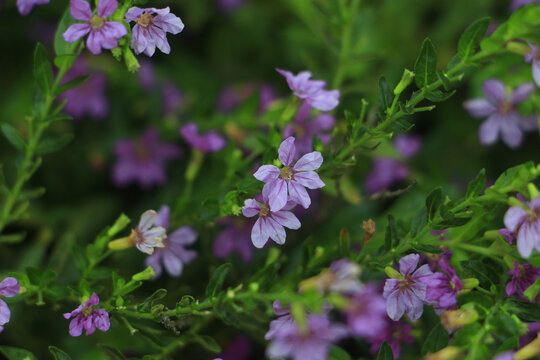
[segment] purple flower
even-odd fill
[[[409,177],[409,170],[407,166],[396,159],[385,157],[378,157],[373,160],[374,168],[366,176],[365,184],[366,190],[370,193],[375,193],[389,188],[396,183],[405,180]]]
[[[0,282],[0,296],[8,298],[16,296],[20,290],[20,286],[18,283],[16,278],[12,277],[7,277]],[[7,304],[4,300],[0,299],[0,334],[4,329],[4,325],[10,321],[11,313],[9,308]]]
[[[211,130],[206,133],[199,136],[197,124],[193,123],[188,123],[180,128],[179,132],[184,139],[191,147],[196,149],[204,153],[220,151],[226,144],[226,140],[214,130]]]
[[[287,210],[291,208],[296,204],[290,203],[279,211],[271,211],[267,191],[263,187],[262,200],[262,204],[253,199],[247,199],[242,210],[243,216],[250,217],[259,216],[252,229],[251,234],[251,239],[255,247],[262,248],[270,238],[278,244],[281,245],[285,243],[286,235],[284,227],[295,230],[300,228],[301,224],[297,217],[291,212]]]
[[[331,291],[349,294],[357,293],[363,289],[363,285],[360,283],[359,278],[361,273],[361,269],[359,265],[347,259],[342,259],[333,262],[330,267],[330,272],[332,276],[332,280],[328,289]]]
[[[125,14],[125,21],[129,23],[133,21],[136,22],[132,30],[130,46],[137,54],[143,53],[150,57],[154,54],[156,47],[166,54],[170,54],[170,46],[167,40],[166,33],[178,34],[185,28],[180,18],[171,13],[169,7],[163,9],[131,7]]]
[[[396,149],[403,157],[408,158],[412,158],[417,154],[420,149],[421,145],[421,139],[419,136],[400,134],[402,135],[397,136],[394,141],[394,145]]]
[[[164,247],[163,240],[167,238],[166,229],[161,226],[153,226],[157,218],[157,213],[153,210],[149,210],[144,212],[141,216],[138,226],[133,230],[128,238],[132,245],[137,247],[140,251],[150,255],[154,252],[154,247]]]
[[[454,307],[457,303],[456,297],[459,290],[463,288],[460,278],[457,275],[454,269],[446,262],[444,258],[439,259],[439,265],[444,272],[437,272],[424,278],[424,282],[428,285],[426,293],[426,300],[434,304],[435,311],[439,314],[444,310]]]
[[[504,217],[504,223],[507,229],[517,235],[517,247],[519,252],[522,257],[527,258],[531,255],[533,248],[540,252],[540,196],[535,198],[530,202],[525,202],[525,208],[517,206],[510,207]]]
[[[174,115],[180,107],[184,106],[185,100],[185,96],[178,88],[174,83],[169,81],[164,84],[162,91],[163,101],[163,111],[165,115]]]
[[[251,347],[249,339],[245,336],[241,335],[238,335],[229,343],[224,351],[221,355],[220,359],[225,360],[244,360],[248,359],[251,351]]]
[[[392,320],[397,321],[406,313],[411,320],[415,321],[419,319],[423,312],[423,305],[426,300],[427,284],[424,282],[427,276],[432,275],[432,272],[427,264],[422,266],[415,271],[419,261],[420,256],[417,254],[410,254],[400,259],[399,264],[400,275],[398,279],[393,278],[387,279],[385,283],[383,295],[387,302],[387,314]]]
[[[510,9],[512,12],[517,10],[519,8],[527,5],[533,3],[540,4],[540,0],[513,0],[511,4]]]
[[[297,153],[295,157],[299,157],[313,150],[312,140],[314,136],[320,139],[324,146],[329,142],[331,136],[329,132],[334,126],[335,122],[335,118],[328,114],[320,114],[312,118],[310,116],[312,109],[310,105],[304,102],[299,108],[293,124],[288,124],[284,131],[283,138],[285,139],[295,134],[295,144]]]
[[[529,82],[521,85],[508,95],[503,83],[496,79],[490,79],[484,82],[483,89],[486,98],[475,99],[466,101],[464,104],[465,109],[475,118],[488,118],[480,125],[479,132],[480,143],[486,146],[495,143],[500,135],[504,143],[511,148],[516,148],[521,144],[523,137],[523,132],[533,130],[537,127],[536,115],[531,115],[525,119],[514,106],[526,100],[530,94],[534,91],[534,84]]]
[[[133,182],[138,182],[141,187],[145,188],[149,188],[154,185],[164,184],[167,180],[166,169],[166,164],[169,160],[174,159],[179,157],[181,153],[179,147],[173,144],[159,142],[157,130],[152,129],[148,129],[142,135],[140,139],[134,140],[121,140],[116,144],[115,149],[117,160],[113,170],[113,178],[116,185],[123,186]]]
[[[156,86],[156,78],[155,69],[151,60],[144,59],[139,60],[140,66],[137,76],[140,83],[145,90],[150,90]]]
[[[245,0],[215,0],[217,4],[217,5],[221,10],[222,11],[227,14],[231,14],[232,13],[238,9],[244,4]]]
[[[529,44],[531,50],[532,51],[525,55],[525,60],[528,64],[532,62],[532,72],[533,78],[535,82],[539,87],[540,85],[540,46],[536,46],[530,43]],[[540,3],[540,0],[536,2]]]
[[[93,334],[97,328],[98,329],[105,332],[109,330],[110,326],[109,316],[108,312],[103,309],[96,309],[93,307],[99,304],[99,298],[95,292],[91,295],[90,299],[83,304],[79,306],[72,312],[63,314],[64,318],[67,319],[73,318],[70,323],[69,328],[69,334],[74,337],[78,337],[82,334],[83,328],[86,332],[85,333],[86,336]]]
[[[505,351],[507,352],[500,353],[496,355],[493,359],[494,360],[514,360],[514,352],[512,351]]]
[[[303,100],[313,108],[324,112],[329,111],[338,106],[339,102],[340,92],[337,90],[333,90],[329,91],[324,89],[326,85],[326,81],[316,80],[310,80],[312,74],[308,71],[304,71],[295,76],[294,74],[288,71],[280,69],[275,70],[286,78],[289,88],[293,91],[294,95]]]
[[[79,119],[86,115],[96,119],[102,119],[108,114],[109,108],[109,104],[106,95],[106,89],[107,83],[105,75],[101,73],[94,73],[86,81],[74,88],[68,90],[61,94],[59,98],[67,101],[64,111],[76,119]],[[89,74],[90,72],[85,60],[79,59],[74,63],[72,68],[67,72],[63,80],[64,83]]]
[[[512,277],[511,281],[507,284],[506,289],[506,294],[509,296],[517,292],[519,296],[523,296],[524,291],[535,282],[540,275],[540,268],[534,268],[529,264],[527,263],[520,266],[517,260],[515,262],[514,269],[513,269],[506,273],[513,276]]]
[[[158,278],[162,272],[161,261],[170,276],[176,277],[180,276],[183,270],[184,265],[195,259],[197,255],[196,251],[184,249],[185,246],[194,243],[197,237],[197,233],[189,226],[184,226],[177,229],[171,233],[162,240],[164,247],[157,248],[154,253],[146,258],[145,262],[146,266],[151,266],[154,270],[156,275],[154,279]],[[169,230],[170,208],[165,205],[160,208],[153,225],[159,227]]]
[[[331,323],[326,315],[318,314],[309,314],[306,318],[306,329],[301,329],[290,315],[284,315],[271,322],[269,331],[265,334],[265,339],[271,341],[267,349],[267,355],[271,358],[289,358],[293,360],[326,360],[328,356],[328,351],[329,345],[347,336],[347,331],[345,327],[341,325]]]
[[[251,229],[255,223],[251,221],[230,217],[220,221],[220,225],[227,225],[216,238],[213,245],[213,252],[216,257],[221,258],[225,258],[235,251],[243,261],[247,262],[251,259],[253,250],[251,240]]]
[[[387,319],[385,328],[377,334],[375,336],[367,338],[366,341],[371,344],[370,351],[372,354],[376,354],[380,349],[382,343],[386,341],[389,345],[392,351],[394,359],[399,359],[401,351],[401,343],[404,342],[410,344],[414,342],[414,338],[410,334],[412,326],[399,321],[397,322]]]
[[[362,290],[355,293],[349,300],[349,304],[345,311],[347,323],[353,334],[362,337],[374,337],[381,333],[386,328],[386,302],[374,285],[367,285]]]
[[[290,137],[282,142],[278,150],[280,162],[284,165],[281,169],[273,165],[263,165],[254,173],[254,177],[259,180],[266,183],[264,187],[268,193],[270,208],[273,211],[277,211],[283,208],[286,204],[289,198],[293,201],[307,209],[312,202],[307,192],[306,187],[310,189],[317,189],[326,186],[319,176],[314,170],[318,169],[323,163],[323,159],[320,152],[312,152],[304,155],[292,166],[296,155],[295,138]]]
[[[258,85],[254,83],[246,83],[248,84],[231,85],[224,88],[219,95],[217,106],[220,112],[227,113],[232,111],[237,108],[249,98],[255,91],[259,90],[259,106],[258,113],[261,114],[265,112],[271,102],[276,99],[276,95],[272,86],[266,84]]]
[[[121,22],[115,21],[106,21],[105,18],[110,16],[116,11],[118,4],[116,0],[100,0],[97,6],[97,15],[93,15],[90,5],[87,1],[81,0],[71,0],[70,14],[74,18],[85,23],[77,23],[73,24],[64,32],[63,37],[66,42],[74,42],[90,32],[86,44],[89,50],[95,55],[101,54],[101,49],[112,49],[118,46],[117,39],[121,38],[127,34],[127,30]]]
[[[509,245],[512,245],[514,240],[515,240],[515,233],[505,228],[501,229],[499,229],[499,233],[504,236],[505,240],[506,241],[507,241]]]
[[[51,1],[49,0],[17,0],[16,2],[17,8],[20,14],[24,16],[28,15],[31,11],[35,5],[43,5],[47,4]]]

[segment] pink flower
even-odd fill
[[[220,151],[226,144],[226,141],[223,137],[213,130],[211,130],[206,133],[199,136],[197,124],[193,123],[189,123],[181,127],[179,131],[181,135],[190,146],[204,153]]]
[[[169,7],[161,9],[132,7],[126,12],[125,19],[127,23],[134,21],[137,23],[132,30],[130,46],[137,54],[143,53],[150,57],[155,53],[156,47],[166,54],[170,54],[170,46],[167,40],[166,33],[178,34],[185,28],[180,18],[171,13]]]
[[[76,23],[72,25],[64,32],[63,37],[66,42],[74,42],[90,32],[86,44],[89,50],[95,55],[101,54],[101,49],[112,49],[118,46],[118,39],[126,35],[127,31],[125,27],[122,23],[115,21],[106,21],[105,18],[111,16],[117,8],[118,4],[116,0],[100,0],[97,7],[97,15],[93,15],[90,5],[87,1],[81,0],[71,0],[70,12],[73,18],[86,22],[82,23]]]
[[[311,205],[311,200],[307,192],[306,188],[313,189],[323,188],[325,184],[314,170],[318,169],[323,164],[323,159],[320,152],[312,152],[304,155],[293,166],[293,162],[296,155],[295,141],[295,137],[289,137],[281,143],[278,152],[280,161],[284,165],[281,169],[273,165],[263,165],[254,173],[254,177],[259,180],[266,183],[264,187],[268,194],[270,207],[272,211],[277,211],[283,208],[286,204],[289,198],[293,201],[307,209]]]
[[[20,290],[20,286],[15,278],[11,277],[8,277],[0,282],[0,295],[4,297],[13,297],[17,295]],[[2,332],[4,328],[4,325],[10,321],[11,313],[9,308],[7,304],[4,300],[0,299],[0,332]]]
[[[20,14],[24,16],[28,15],[31,11],[35,5],[43,5],[47,4],[51,1],[49,0],[17,0],[16,2],[17,8]]]
[[[64,318],[67,319],[73,318],[70,323],[69,328],[69,334],[74,337],[79,337],[82,333],[83,329],[86,330],[86,336],[91,335],[97,329],[105,332],[109,330],[110,326],[109,313],[103,309],[94,309],[93,307],[99,304],[99,298],[95,292],[91,295],[90,299],[83,304],[79,306],[72,312],[63,314]]]

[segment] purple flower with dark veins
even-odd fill
[[[86,332],[85,333],[86,336],[93,334],[97,328],[98,329],[105,332],[109,330],[110,326],[109,313],[103,309],[97,309],[93,308],[99,304],[99,298],[94,291],[88,301],[78,307],[70,313],[64,313],[63,315],[65,319],[73,318],[70,323],[69,328],[69,334],[74,337],[78,337],[82,334],[83,328]]]
[[[448,264],[444,258],[439,259],[439,265],[444,272],[436,272],[426,277],[422,280],[427,284],[426,299],[428,302],[433,303],[436,313],[440,314],[443,310],[447,310],[457,305],[457,294],[463,287],[460,279],[453,268]]]
[[[31,11],[35,5],[43,5],[47,4],[51,1],[49,0],[17,0],[16,2],[17,8],[20,14],[24,16],[28,15]]]
[[[293,91],[294,95],[303,100],[313,108],[324,112],[329,111],[337,107],[339,103],[340,93],[338,90],[325,90],[326,82],[319,80],[310,80],[312,74],[308,71],[304,71],[295,76],[294,74],[288,71],[280,69],[276,69],[278,73],[285,77],[290,89]]]
[[[226,144],[226,140],[214,130],[211,130],[202,135],[199,135],[198,130],[197,124],[193,123],[188,123],[180,128],[179,132],[184,139],[191,147],[196,149],[204,153],[220,151]]]
[[[414,342],[414,337],[410,335],[412,328],[412,326],[399,321],[397,322],[387,319],[384,329],[372,337],[368,337],[365,341],[371,344],[370,351],[372,354],[376,354],[380,349],[385,340],[389,345],[392,351],[394,359],[399,359],[401,352],[401,343],[404,342],[410,344]]]
[[[313,189],[321,188],[325,186],[319,176],[314,170],[318,169],[323,163],[323,159],[320,152],[312,152],[304,155],[293,165],[296,154],[295,137],[290,137],[282,142],[278,150],[279,159],[283,165],[281,169],[273,165],[262,165],[254,174],[255,178],[265,183],[264,187],[268,194],[270,209],[273,211],[277,211],[283,208],[289,199],[301,205],[307,209],[312,202],[307,192],[306,188]]]
[[[179,147],[173,144],[159,142],[157,130],[152,129],[148,129],[142,135],[140,139],[132,140],[121,140],[115,145],[115,150],[117,161],[113,169],[113,179],[116,185],[123,186],[133,182],[138,182],[142,188],[149,188],[155,185],[159,185],[163,184],[167,181],[166,166],[167,162],[180,156],[181,152]]]
[[[528,43],[532,51],[525,55],[525,61],[528,63],[532,63],[532,75],[535,82],[539,87],[540,85],[540,46],[538,45],[533,45],[532,43]],[[540,3],[540,0],[537,2]]]
[[[240,219],[229,217],[220,221],[219,224],[228,226],[221,231],[214,241],[213,250],[214,255],[219,258],[225,258],[235,251],[243,261],[247,262],[251,259],[253,250],[251,239],[251,232],[254,222],[250,220]]]
[[[167,32],[174,34],[178,34],[184,29],[184,25],[179,17],[171,13],[169,7],[161,9],[153,8],[146,8],[132,7],[125,13],[125,22],[137,22],[132,29],[130,47],[138,54],[143,53],[150,57],[155,53],[156,47],[164,53],[169,54],[171,49],[166,36]]]
[[[522,257],[527,258],[531,255],[533,248],[540,252],[540,195],[529,202],[524,202],[523,207],[517,206],[513,206],[508,209],[504,217],[504,223],[507,230],[515,234],[517,239],[517,247],[519,252]]]
[[[73,24],[63,33],[63,37],[66,42],[74,42],[85,35],[89,33],[86,44],[88,49],[95,55],[101,54],[101,49],[112,49],[117,47],[118,43],[117,39],[121,38],[127,34],[127,30],[121,22],[115,21],[108,21],[104,18],[111,16],[116,11],[118,4],[116,0],[100,0],[97,6],[97,15],[93,15],[90,5],[87,1],[81,0],[71,0],[70,12],[71,16],[77,20],[84,21],[84,23],[77,23]]]
[[[195,259],[197,255],[196,251],[184,249],[186,245],[193,244],[197,238],[197,234],[190,226],[182,226],[168,234],[162,241],[164,247],[156,248],[155,252],[146,258],[145,262],[146,266],[151,266],[154,270],[156,275],[154,279],[158,278],[162,272],[161,261],[170,276],[179,277],[182,273],[184,266]],[[160,209],[154,222],[154,226],[163,228],[168,232],[169,226],[170,208],[164,204]]]
[[[385,283],[383,295],[386,300],[387,314],[392,320],[397,321],[406,313],[411,320],[415,321],[419,319],[423,312],[423,306],[426,299],[427,285],[425,281],[428,276],[433,274],[426,263],[416,270],[420,256],[417,254],[410,254],[400,259],[399,264],[399,273],[392,269],[396,274],[396,278],[387,279]]]
[[[12,277],[7,277],[0,282],[0,296],[8,298],[16,296],[20,290],[20,286],[16,278]],[[11,316],[11,312],[7,304],[4,300],[0,299],[0,334],[4,329],[4,325],[10,321]]]
[[[331,137],[330,131],[334,126],[335,122],[335,118],[328,114],[320,114],[312,118],[310,117],[312,110],[311,106],[304,102],[299,108],[293,123],[288,124],[283,133],[283,138],[285,139],[295,134],[295,144],[297,153],[295,157],[299,157],[314,150],[313,149],[312,141],[314,136],[320,139],[325,146],[329,141]]]
[[[480,143],[485,146],[494,144],[501,135],[504,144],[513,149],[519,147],[523,139],[523,132],[533,130],[537,128],[537,118],[534,114],[524,118],[514,106],[525,101],[534,90],[534,84],[529,82],[521,85],[514,89],[512,93],[508,94],[503,83],[497,79],[490,79],[484,82],[483,88],[486,98],[475,99],[469,100],[464,103],[464,108],[475,118],[488,118],[480,125],[479,132]]]
[[[262,198],[262,202],[259,202],[254,199],[247,199],[242,210],[243,216],[250,217],[259,216],[252,229],[251,234],[252,241],[255,247],[262,248],[270,238],[278,244],[281,245],[285,244],[286,234],[284,227],[295,230],[300,228],[301,224],[297,217],[293,213],[288,210],[295,206],[294,202],[290,202],[279,211],[272,211],[269,204],[268,189],[263,188]]]
[[[386,302],[382,296],[374,285],[366,285],[363,289],[355,293],[350,297],[348,306],[344,311],[346,316],[347,324],[354,335],[362,337],[374,337],[383,331],[386,326]]]
[[[540,268],[534,268],[529,264],[527,263],[520,266],[519,262],[516,260],[514,265],[514,269],[510,270],[507,274],[512,276],[511,281],[507,284],[506,289],[506,294],[510,296],[517,292],[517,293],[521,298],[524,292],[527,288],[533,284],[540,275]]]

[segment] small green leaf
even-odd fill
[[[63,38],[63,34],[70,26],[77,21],[71,16],[69,9],[66,9],[58,25],[57,29],[55,33],[54,43],[54,47],[55,53],[57,57],[68,54],[72,54],[75,44],[66,42]],[[60,67],[56,62],[55,58],[55,64]]]
[[[386,110],[390,107],[393,101],[394,96],[384,76],[379,79],[378,95],[379,101],[379,107],[380,111],[384,114]]]
[[[425,96],[425,98],[433,102],[442,102],[447,100],[451,97],[456,93],[456,89],[446,93],[440,90],[433,90],[426,92]]]
[[[43,155],[51,153],[58,151],[63,148],[71,142],[74,137],[74,134],[63,134],[58,137],[54,138],[48,138],[41,141],[37,147],[36,152],[38,154]]]
[[[476,197],[482,193],[485,187],[486,183],[486,173],[485,169],[481,169],[481,170],[478,174],[468,185],[468,187],[466,195],[467,198],[471,198]]]
[[[97,344],[97,347],[109,356],[109,359],[114,360],[124,360],[126,359],[124,355],[117,349],[109,345],[105,344]]]
[[[411,237],[416,237],[419,231],[420,231],[425,227],[426,223],[426,210],[427,209],[423,208],[421,210],[412,221],[410,232]]]
[[[344,350],[340,347],[333,345],[331,345],[329,355],[329,360],[352,360],[351,356]]]
[[[22,151],[25,149],[26,145],[24,140],[21,134],[14,127],[7,123],[3,123],[1,126],[1,130],[4,135],[6,138],[17,150]]]
[[[434,190],[427,196],[425,203],[426,205],[426,221],[427,223],[431,223],[435,216],[442,203],[442,188],[438,188]]]
[[[45,47],[40,43],[38,43],[35,48],[34,55],[34,76],[36,83],[42,94],[49,94],[51,90],[53,78],[52,73],[52,67],[47,55]]]
[[[394,360],[394,357],[392,351],[390,347],[386,341],[384,341],[377,355],[376,360]]]
[[[439,323],[433,328],[426,338],[421,351],[422,355],[426,355],[428,353],[433,353],[438,351],[447,346],[449,341],[449,336],[447,330]]]
[[[2,353],[5,357],[6,355],[7,360],[37,360],[35,356],[30,352],[24,349],[17,348],[8,346],[0,346],[0,353]]]
[[[416,61],[414,69],[415,75],[416,73],[415,80],[417,85],[420,89],[428,87],[432,83],[436,76],[437,65],[436,52],[434,47],[430,39],[426,38],[423,43],[420,53]]]
[[[206,289],[206,295],[209,297],[213,297],[220,291],[222,287],[226,277],[231,269],[231,264],[225,263],[218,267],[214,272],[211,277]]]
[[[479,46],[480,42],[483,38],[489,27],[490,23],[490,17],[485,17],[477,20],[468,27],[462,35],[459,40],[458,47],[458,55],[464,60],[466,60],[473,55],[477,50]]]
[[[531,303],[522,301],[515,298],[507,298],[507,302],[509,305],[508,311],[512,314],[517,315],[522,321],[529,322],[540,322],[540,308],[538,305]]]
[[[397,234],[397,229],[395,220],[392,215],[388,215],[388,223],[385,234],[385,247],[389,250],[395,247],[399,244],[399,240]]]
[[[82,76],[74,79],[62,85],[56,90],[54,95],[56,96],[61,94],[68,90],[76,87],[84,83],[91,76],[89,75],[85,75],[87,76]]]
[[[426,244],[413,244],[411,245],[414,250],[419,253],[439,254],[441,254],[445,252],[442,250],[437,246]]]
[[[450,91],[451,89],[451,84],[450,80],[444,72],[437,70],[437,76],[439,80],[443,83],[443,86],[446,91]]]
[[[58,348],[54,346],[49,346],[49,350],[53,356],[55,360],[71,360],[71,357],[66,353]]]

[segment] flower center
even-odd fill
[[[152,25],[154,20],[154,17],[150,14],[152,13],[143,12],[140,16],[137,21],[137,24],[143,27],[144,28],[146,28]]]
[[[103,27],[105,23],[104,19],[96,15],[95,15],[91,18],[90,22],[90,26],[93,32],[94,31],[98,31],[103,28]]]
[[[82,315],[86,318],[90,316],[92,314],[93,310],[94,309],[90,306],[88,307],[84,307],[81,311]]]
[[[260,207],[259,216],[261,217],[265,217],[269,215],[270,209],[268,205],[266,204],[262,204]]]
[[[133,229],[130,235],[130,237],[131,241],[135,244],[139,244],[144,243],[145,238],[144,235],[140,229],[136,228],[137,229]]]
[[[499,107],[499,112],[503,114],[508,114],[511,110],[512,112],[513,107],[511,102],[505,99],[506,100],[503,100]]]
[[[288,181],[292,180],[292,179],[294,175],[294,170],[288,167],[283,167],[281,170],[280,177],[285,180]]]
[[[409,289],[413,282],[409,274],[401,280],[400,281],[398,288],[400,291],[404,291]]]
[[[150,153],[147,147],[142,141],[138,141],[135,145],[135,155],[137,159],[137,160],[144,161],[148,160],[150,157]]]

